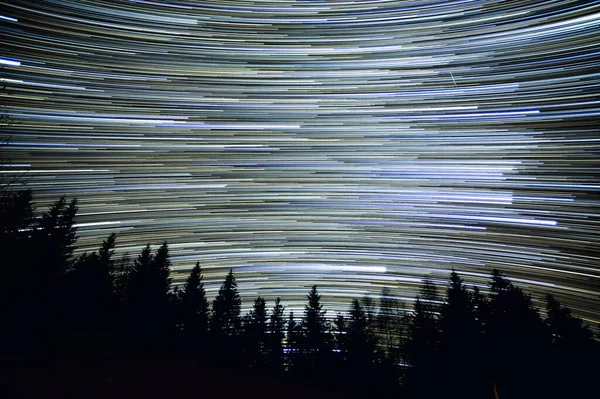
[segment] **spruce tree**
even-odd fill
[[[294,368],[296,367],[296,360],[300,354],[300,343],[301,339],[300,334],[300,330],[301,326],[295,321],[294,314],[291,310],[288,317],[287,326],[286,340],[287,352],[287,361],[286,361],[288,370],[295,372]]]
[[[436,287],[430,280],[426,279],[420,293],[417,297],[409,328],[409,336],[406,346],[406,356],[410,367],[407,373],[407,381],[408,387],[412,394],[422,397],[433,397],[438,394],[439,386],[430,383],[431,380],[440,380],[439,342],[440,336],[438,320],[439,300]]]
[[[88,316],[93,317],[98,322],[105,323],[113,300],[114,272],[114,262],[113,258],[116,236],[113,232],[107,239],[103,241],[98,253],[94,252],[89,255],[85,253],[78,257],[69,271],[69,277],[68,281],[74,295],[78,300],[73,302],[75,306],[86,308]],[[78,318],[87,316],[83,314]]]
[[[183,320],[183,328],[186,334],[186,340],[188,344],[196,348],[197,340],[201,340],[206,334],[208,329],[209,315],[209,307],[204,287],[202,271],[198,261],[192,270],[185,283],[184,288],[179,294]]]
[[[337,314],[333,324],[335,335],[335,346],[343,361],[347,355],[347,343],[348,323],[347,318],[342,314]]]
[[[264,299],[259,297],[254,300],[253,308],[250,312],[248,326],[249,338],[247,345],[249,346],[248,351],[250,353],[251,359],[250,363],[256,367],[261,367],[265,364],[264,353],[266,349],[267,319],[266,303]]]
[[[533,306],[532,299],[497,270],[493,270],[488,309],[485,321],[485,342],[488,355],[488,371],[495,384],[500,396],[512,397],[522,395],[529,395],[536,396],[541,388],[534,382],[544,377],[540,374],[545,367],[544,360],[548,351],[549,335],[537,311]]]
[[[269,322],[269,334],[267,342],[268,344],[268,360],[271,371],[277,376],[280,376],[283,372],[284,361],[283,354],[283,345],[285,322],[283,316],[285,308],[281,303],[280,297],[278,297],[271,312]]]
[[[307,297],[308,302],[305,306],[303,322],[304,342],[303,341],[304,350],[308,353],[316,353],[326,350],[328,326],[325,316],[326,312],[320,302],[321,297],[318,293],[317,288],[314,284]]]
[[[39,224],[39,238],[43,249],[40,253],[41,257],[39,261],[44,263],[45,273],[49,279],[58,276],[64,276],[70,265],[70,257],[75,249],[74,245],[77,239],[76,233],[75,220],[76,214],[78,209],[77,204],[77,199],[73,199],[67,204],[66,198],[63,196],[50,207],[49,211],[43,214]]]
[[[548,397],[585,397],[586,393],[593,392],[597,374],[594,368],[589,366],[598,360],[597,359],[600,354],[600,344],[595,341],[591,331],[580,318],[573,316],[570,309],[564,307],[556,300],[554,296],[549,294],[546,298],[546,305],[547,317],[546,322],[551,338],[551,347],[548,359],[547,377]]]
[[[30,291],[31,309],[38,315],[33,316],[45,332],[39,333],[48,340],[47,349],[54,351],[61,351],[61,347],[68,341],[65,334],[65,329],[69,322],[69,304],[72,299],[67,286],[67,272],[73,263],[71,258],[77,238],[77,229],[75,225],[75,219],[78,208],[76,198],[68,202],[64,196],[51,205],[50,209],[39,220],[39,225],[33,232],[31,243],[33,248],[36,248],[31,258],[30,277],[31,286],[28,287]]]
[[[213,302],[213,315],[212,319],[213,325],[213,330],[218,337],[221,336],[231,337],[236,335],[240,326],[241,299],[237,289],[237,284],[231,268],[219,290],[218,294]]]
[[[404,305],[392,295],[391,291],[388,287],[384,287],[381,292],[379,312],[377,316],[377,332],[381,338],[379,344],[386,355],[386,357],[391,363],[395,364],[400,361],[400,353],[405,335],[405,325],[404,321],[406,316],[403,309]]]
[[[373,354],[372,341],[369,336],[368,327],[368,317],[362,305],[357,299],[353,299],[351,303],[350,316],[347,328],[347,355],[350,362],[356,367],[368,367],[373,360]]]
[[[456,272],[452,271],[449,282],[445,301],[441,308],[440,327],[441,331],[440,340],[440,348],[443,371],[442,377],[452,396],[462,396],[466,398],[476,398],[485,396],[486,385],[485,376],[481,369],[483,347],[481,337],[481,325],[476,316],[474,296],[467,290],[461,278]]]
[[[171,283],[170,274],[170,262],[168,246],[165,241],[153,255],[149,244],[145,247],[137,258],[128,272],[126,298],[129,317],[128,323],[133,323],[132,331],[136,337],[135,340],[143,345],[148,344],[155,348],[161,347],[166,344],[167,335],[171,327],[169,311],[170,307],[170,296],[169,292]]]

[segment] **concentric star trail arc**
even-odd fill
[[[27,186],[33,189],[40,211],[61,195],[80,198],[78,253],[93,251],[112,230],[118,233],[117,253],[136,255],[144,244],[169,241],[177,283],[181,281],[197,260],[203,265],[209,296],[214,295],[228,268],[235,270],[246,309],[252,296],[260,295],[271,301],[281,295],[288,309],[301,313],[308,285],[317,284],[331,317],[347,308],[350,299],[388,287],[400,298],[413,298],[425,276],[443,284],[451,268],[463,274],[467,283],[485,286],[492,268],[501,269],[540,301],[549,292],[591,324],[600,322],[599,216],[600,102],[600,3],[593,1],[219,1],[11,0],[1,2],[0,35],[1,100],[8,115],[17,122],[5,128],[11,142],[3,149],[11,163],[1,166],[5,175],[24,175]]]

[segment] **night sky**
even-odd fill
[[[237,1],[0,0],[0,76],[5,89],[0,92],[2,105],[16,123],[2,129],[13,137],[3,151],[12,161],[1,172],[20,176],[34,192],[38,213],[62,195],[80,199],[78,253],[95,250],[111,231],[118,233],[117,254],[135,257],[146,243],[169,242],[176,282],[181,282],[197,260],[203,265],[209,298],[213,298],[229,267],[235,271],[246,310],[257,294],[266,298],[270,307],[279,295],[288,309],[301,313],[310,284],[318,284],[329,317],[346,309],[351,299],[389,287],[410,306],[426,276],[443,285],[453,267],[470,283],[486,288],[492,268],[499,268],[539,301],[549,292],[590,323],[600,323],[600,93],[600,1],[442,1]]]

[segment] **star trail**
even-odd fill
[[[11,162],[2,166],[2,173],[22,176],[34,193],[39,212],[61,195],[80,198],[78,253],[93,251],[110,232],[118,233],[117,253],[136,256],[146,243],[169,242],[176,282],[181,282],[197,260],[201,262],[207,281],[207,295],[213,298],[229,267],[235,271],[246,310],[255,295],[265,296],[269,305],[280,295],[290,311],[301,312],[309,286],[317,283],[330,316],[347,309],[350,299],[387,288],[410,304],[426,276],[443,285],[451,269],[456,269],[468,283],[486,287],[491,270],[498,267],[539,301],[549,292],[589,323],[600,323],[600,197],[599,161],[600,157],[600,1],[434,1],[237,1],[13,0],[0,2],[0,68],[4,111],[16,122],[4,129],[12,139],[3,150]]]

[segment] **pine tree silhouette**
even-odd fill
[[[481,324],[476,317],[474,296],[466,288],[457,272],[452,271],[447,291],[446,299],[441,309],[440,327],[441,331],[440,340],[440,348],[443,371],[441,376],[449,394],[455,396],[461,396],[467,398],[480,398],[489,397],[492,392],[487,383],[485,374],[481,372],[482,355],[483,349],[481,335]]]
[[[409,390],[415,395],[426,398],[438,396],[440,387],[430,383],[431,380],[440,380],[440,369],[439,346],[440,335],[439,326],[439,298],[436,287],[431,281],[426,279],[420,293],[417,297],[411,322],[409,326],[409,338],[406,345],[406,354],[407,360],[411,367],[407,372],[406,380]]]
[[[64,196],[50,206],[48,212],[44,213],[38,222],[38,226],[33,230],[30,242],[31,247],[25,250],[31,252],[29,272],[29,294],[26,300],[29,301],[29,317],[33,318],[40,327],[37,332],[40,336],[35,345],[40,345],[38,358],[50,360],[61,355],[62,348],[66,343],[65,329],[67,328],[69,316],[69,304],[70,299],[67,283],[67,272],[70,268],[72,261],[71,256],[75,248],[75,243],[77,239],[75,221],[77,210],[77,200],[73,199],[68,203]]]
[[[213,329],[216,334],[226,336],[235,336],[240,326],[241,299],[237,289],[237,284],[231,268],[223,284],[221,286],[217,296],[213,302]]]
[[[405,327],[405,323],[406,315],[404,309],[404,304],[394,297],[388,287],[384,287],[381,292],[379,312],[377,316],[377,330],[380,337],[380,345],[385,353],[389,363],[396,364],[400,362],[400,355],[406,334]]]
[[[294,317],[294,313],[290,311],[287,323],[286,341],[287,351],[287,359],[286,361],[288,370],[291,374],[295,374],[297,371],[297,364],[296,359],[301,355],[300,350],[300,325],[296,321]]]
[[[598,342],[594,341],[592,332],[581,319],[573,316],[570,310],[562,306],[551,294],[546,296],[547,323],[552,343],[550,353],[548,357],[547,388],[546,397],[584,397],[595,389],[595,383],[597,376],[597,372],[594,367],[589,367],[595,363],[600,355],[600,348]]]
[[[166,342],[169,329],[169,321],[170,297],[169,292],[171,283],[169,267],[171,263],[169,256],[168,246],[165,241],[153,255],[149,244],[145,247],[137,258],[128,272],[127,282],[126,301],[128,307],[129,323],[133,323],[132,330],[136,341],[144,346],[148,346],[157,350],[162,350]]]
[[[319,385],[326,385],[331,370],[333,343],[330,332],[330,326],[326,319],[326,313],[321,303],[321,297],[318,293],[317,288],[314,284],[307,297],[308,302],[305,306],[302,322],[302,331],[301,342],[302,357],[299,363],[301,373],[307,378]]]
[[[367,368],[373,362],[374,348],[373,340],[368,329],[368,317],[360,302],[356,298],[351,301],[350,317],[348,321],[347,336],[347,353],[348,359],[353,366],[358,368],[362,365]]]
[[[283,317],[285,308],[281,303],[281,299],[278,297],[271,312],[269,322],[269,331],[270,333],[267,339],[267,348],[269,369],[274,376],[279,377],[284,373],[284,362],[283,343],[285,327],[285,321]]]
[[[532,305],[531,297],[515,286],[498,271],[494,269],[492,276],[487,317],[484,321],[485,329],[485,338],[488,355],[488,367],[491,378],[500,396],[513,397],[521,397],[534,396],[540,394],[540,388],[536,381],[544,376],[538,374],[545,368],[544,361],[548,349],[549,335],[537,311]]]
[[[241,299],[238,292],[236,280],[231,268],[216,297],[213,302],[211,324],[211,332],[215,340],[216,362],[225,367],[239,367],[242,361],[242,345],[240,333],[242,324],[240,315],[241,309]]]
[[[262,369],[266,362],[264,355],[266,349],[267,327],[267,318],[266,303],[264,299],[259,297],[254,300],[253,308],[250,312],[248,325],[249,339],[247,342],[247,349],[250,354],[250,365],[253,367]]]
[[[107,354],[110,343],[108,336],[113,333],[113,314],[115,310],[115,298],[113,290],[114,270],[114,263],[113,257],[116,236],[113,232],[102,244],[98,252],[94,252],[90,255],[85,253],[77,258],[73,263],[67,274],[66,282],[69,289],[69,296],[73,299],[64,304],[69,313],[64,325],[69,331],[69,346],[73,350],[70,355],[84,361],[92,362]]]
[[[307,297],[308,302],[305,306],[303,322],[304,340],[304,352],[313,354],[327,350],[327,342],[328,324],[325,317],[326,312],[320,302],[321,297],[318,293],[316,286],[313,286]]]
[[[339,353],[342,360],[345,360],[347,356],[347,343],[348,325],[348,321],[346,317],[342,314],[337,314],[333,324],[335,335],[335,346]]]
[[[76,236],[75,217],[78,209],[77,204],[77,199],[73,199],[68,205],[64,196],[63,196],[51,206],[48,212],[43,214],[41,219],[39,232],[43,251],[41,260],[45,263],[44,269],[47,271],[49,279],[52,276],[64,276],[70,265],[69,260],[75,248]]]
[[[202,271],[198,261],[192,270],[185,283],[183,290],[179,292],[179,307],[181,310],[181,321],[183,325],[184,339],[185,348],[195,357],[199,356],[201,347],[206,344],[209,322],[209,307],[204,287]]]

